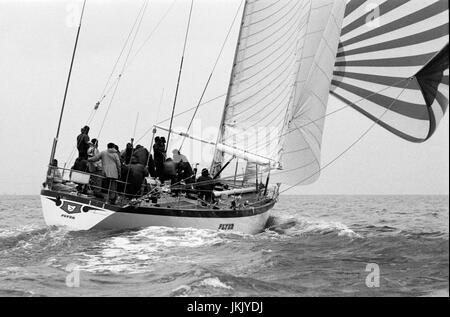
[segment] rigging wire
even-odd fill
[[[113,95],[111,99],[104,117],[98,134],[98,140],[100,137],[102,132],[112,105],[119,86],[121,80],[124,72],[128,64],[129,59],[132,51],[133,51],[134,44],[139,33],[145,13],[149,3],[149,0],[146,0],[144,9],[143,10],[142,14],[140,17],[135,33],[131,42],[129,50],[124,62],[123,66],[118,76],[118,79],[115,86]]]
[[[171,4],[162,17],[158,22],[156,25],[149,34],[142,44],[136,51],[136,52],[129,62],[129,66],[134,62],[140,53],[151,39],[156,32],[159,28],[162,23],[168,15],[172,10],[174,6],[177,2],[179,0],[173,0]]]
[[[149,35],[144,41],[140,47],[136,50],[136,52],[130,60],[119,76],[116,78],[114,82],[111,82],[110,86],[107,91],[103,99],[104,99],[110,94],[113,89],[115,85],[121,78],[127,69],[128,70],[131,65],[137,58],[140,53],[153,36],[154,34],[158,29],[164,20],[173,8],[174,4],[178,1],[174,0],[171,5],[167,10],[160,20],[159,20],[157,24],[152,30]],[[96,104],[94,111],[98,109],[99,104]]]
[[[360,142],[362,141],[364,137],[368,135],[372,130],[381,120],[384,116],[392,107],[395,103],[401,96],[408,87],[410,82],[402,89],[398,95],[392,102],[385,110],[377,120],[373,122],[369,128],[360,136],[348,147],[341,153],[331,161],[327,164],[321,168],[315,173],[311,175],[292,186],[286,189],[278,194],[282,194],[298,186],[304,182],[310,179],[332,165],[352,149]],[[240,175],[235,175],[228,177],[217,179],[212,181],[208,181],[196,183],[196,185],[212,184],[218,181],[222,181],[233,178],[248,175],[244,173]],[[191,177],[174,184],[173,186],[177,186],[183,182]],[[279,173],[279,174],[293,171],[297,169],[291,169]],[[184,185],[180,187],[186,189],[193,185]],[[147,197],[153,193],[154,190],[147,194]],[[411,79],[405,79],[406,81]]]
[[[316,172],[292,186],[279,193],[282,194],[286,192],[308,180],[320,173],[332,165],[341,158],[352,149],[360,142],[362,141],[364,137],[368,135],[373,129],[381,120],[387,112],[391,110],[391,109],[395,103],[409,86],[411,79],[405,79],[402,81],[408,81],[408,84],[402,89],[398,95],[392,102],[378,118],[376,122],[375,120],[366,131],[362,134],[349,146],[342,152],[336,157]],[[197,184],[210,184],[214,183],[218,181],[222,181],[230,179],[236,176],[230,176],[211,181],[206,181]],[[288,173],[300,169],[298,168],[292,168],[294,169],[287,170],[277,173],[278,174]],[[237,175],[237,177],[246,176],[246,172],[241,174]],[[181,187],[184,188],[189,188],[189,184]],[[173,184],[178,185],[179,183]]]
[[[156,121],[158,121],[160,116],[162,106],[165,94],[165,89],[162,89],[160,100],[158,107],[157,115],[156,116]]]
[[[137,49],[135,53],[121,73],[123,75],[127,69],[129,69],[130,65],[135,61],[140,53],[151,39],[167,16],[171,11],[178,0],[174,0],[164,14],[159,20],[158,22],[144,41],[141,46]],[[134,25],[130,32],[130,33],[119,57],[113,69],[103,92],[100,99],[100,103],[107,97],[114,87],[116,81],[121,80],[118,76],[113,83],[111,79],[114,73],[118,63],[119,59],[123,56],[124,50],[128,42],[134,28],[139,17],[140,13],[139,13]],[[93,111],[97,110],[100,105],[98,102],[93,110]],[[145,2],[143,6],[145,6]]]
[[[329,113],[322,117],[315,120],[312,120],[304,125],[298,126],[296,128],[286,132],[281,136],[285,136],[289,134],[316,122],[322,120],[327,117],[328,117],[350,107],[349,105],[346,105],[333,111]],[[392,87],[387,87],[371,94],[354,102],[354,104],[357,104],[362,101],[372,96],[380,93]],[[300,169],[298,168],[294,168],[292,169],[283,171],[276,173],[279,174],[288,173]],[[398,81],[392,86],[397,86],[404,82],[411,80],[408,78]],[[409,81],[408,85],[404,87],[402,91],[397,98],[397,99],[402,95],[403,91],[407,89],[409,85]],[[291,152],[293,153],[298,152],[305,150],[307,150],[307,148],[303,149],[302,149],[295,151]],[[238,175],[239,176],[245,176],[245,174],[246,173]],[[221,180],[224,180],[228,178],[226,178],[221,178]],[[303,182],[307,180],[308,179],[301,181]],[[168,118],[167,120],[164,121],[168,121]]]
[[[351,107],[350,105],[345,105],[316,119],[310,121],[304,124],[289,130],[280,135],[268,140],[266,143],[260,146],[266,146],[276,140],[306,127],[310,125],[321,121],[341,111]],[[353,104],[357,104],[362,101],[366,99],[379,94],[385,91],[401,84],[409,80],[409,78],[404,78],[395,83],[391,86],[389,86],[378,91],[374,92],[355,101]],[[256,150],[255,146],[250,146],[248,150]],[[296,115],[292,120],[296,119],[300,116]],[[237,134],[233,134],[229,136],[232,137],[237,136]]]
[[[68,93],[70,84],[73,67],[78,45],[82,24],[83,19],[85,11],[86,4],[86,0],[84,0],[79,23],[77,31],[76,38],[73,50],[69,71],[66,83],[64,95],[61,109],[59,119],[57,130],[53,143],[49,164],[52,165],[55,157],[57,146],[58,141],[61,129],[62,122]]]
[[[115,86],[115,82],[111,83],[112,78],[123,55],[131,37],[133,32],[144,9],[146,7],[146,3],[144,2],[140,9],[136,18],[130,30],[121,50],[115,62],[111,72],[103,89],[99,97],[97,102],[91,111],[86,124],[89,126],[93,120],[97,111],[107,96]]]
[[[131,169],[128,165],[127,170],[127,174],[125,183],[124,192],[125,194],[127,191],[127,187],[129,183],[128,183],[131,171]],[[137,114],[134,128],[133,137],[132,141],[135,141],[134,140],[136,133],[139,121],[139,111]],[[132,150],[131,156],[132,158],[134,154],[136,150],[136,148],[132,144],[133,149]],[[130,162],[131,164],[131,161]]]
[[[189,33],[191,24],[191,21],[193,9],[193,4],[194,0],[191,0],[190,10],[189,11],[189,15],[185,37],[184,42],[183,51],[180,63],[179,71],[176,89],[175,93],[174,100],[171,117],[169,129],[168,140],[167,138],[166,152],[169,148],[169,145],[171,136],[171,132],[170,132],[172,129],[174,116],[177,103],[181,79],[184,63],[185,54],[186,50]]]
[[[225,177],[218,179],[199,182],[196,182],[195,185],[202,185],[215,184],[220,181],[227,181],[227,180],[231,181],[236,177],[243,177],[247,175],[243,172],[242,174]],[[187,184],[183,185],[182,183],[192,178],[192,176],[189,177],[181,180],[176,183],[172,184],[171,187],[177,186],[176,189],[189,189],[195,184]],[[138,201],[141,201],[146,199],[146,197],[149,197],[154,193],[158,191],[158,187],[155,187],[149,192],[144,196],[139,198]],[[231,184],[226,184],[228,185],[235,188],[240,188],[240,186]],[[194,191],[201,192],[205,192],[205,190],[194,189],[196,190]]]
[[[121,59],[130,40],[132,36],[133,32],[137,25],[139,20],[139,18],[143,13],[146,8],[146,6],[148,2],[144,2],[139,11],[138,15],[135,20],[131,29],[129,32],[124,44],[117,58],[110,74],[101,94],[99,100],[95,106],[94,110],[97,110],[100,105],[102,102],[106,97],[106,92],[110,90],[109,86],[112,79]]]
[[[141,22],[148,4],[149,0],[146,0],[142,5],[138,12],[138,14],[129,32],[125,42],[123,45],[119,55],[118,56],[111,72],[106,83],[98,101],[95,106],[91,111],[85,125],[88,126],[91,124],[101,104],[107,96],[111,91],[114,87],[114,96],[117,90],[118,79],[113,83],[110,82],[116,70],[128,44],[141,16]],[[74,147],[66,162],[70,162],[75,154],[77,147]],[[119,79],[120,78],[124,71],[119,75]],[[109,88],[107,87],[111,84]]]
[[[340,154],[316,172],[292,186],[279,193],[282,194],[300,185],[306,181],[312,178],[324,170],[332,165],[357,145],[361,141],[362,141],[365,136],[367,136],[370,131],[378,124],[388,111],[392,108],[395,103],[409,86],[410,82],[410,79],[404,79],[408,81],[407,85],[402,89],[398,95],[392,102],[378,118],[377,120],[372,123],[368,129]]]
[[[224,40],[218,55],[205,85],[198,103],[187,129],[186,130],[186,134],[188,134],[191,128],[197,114],[206,92],[208,88],[219,61],[222,55],[227,42],[231,34],[234,25],[236,21],[241,8],[245,0],[241,0],[240,4],[238,8]],[[186,137],[183,138],[179,151],[180,150],[181,151],[184,145],[185,139],[186,141]]]
[[[392,107],[398,99],[399,99],[406,89],[408,89],[410,83],[410,79],[404,79],[397,84],[399,84],[402,82],[408,81],[407,85],[402,89],[398,95],[390,105],[376,121],[360,136],[348,147],[341,153],[331,161],[321,168],[318,171],[285,190],[279,193],[282,194],[301,184],[315,176],[332,165],[347,153],[359,143],[381,120],[384,116]],[[289,173],[294,171],[305,167],[310,165],[309,163],[308,165],[279,172],[277,174]],[[333,112],[333,114],[347,107],[347,106],[339,109]],[[362,99],[355,103],[358,103],[366,98],[362,98]],[[219,180],[225,180],[228,178],[222,178]],[[245,176],[245,173],[238,176]]]
[[[199,106],[202,107],[211,103],[217,100],[226,96],[227,94],[225,93],[204,102]],[[174,117],[175,118],[179,117],[196,109],[197,107],[198,106],[194,106],[182,112],[177,113]],[[138,141],[140,141],[142,140],[152,131],[153,127],[152,127],[147,130],[144,133],[140,138]],[[171,117],[167,118],[162,121],[160,121],[155,125],[160,125],[169,121],[170,121]]]
[[[349,147],[342,153],[337,157],[322,168],[317,172],[293,186],[280,193],[283,193],[297,186],[313,177],[322,171],[330,166],[363,139],[363,137],[369,133],[373,128],[381,119],[388,110],[390,110],[395,103],[397,99],[399,99],[403,93],[409,86],[412,78],[407,78],[399,81],[392,86],[397,86],[407,81],[407,85],[405,85],[398,95],[391,104],[375,123],[374,125],[373,125]],[[339,112],[351,106],[347,105],[327,114],[323,117],[310,122],[304,125],[295,128],[290,131],[286,132],[283,136],[287,135],[302,128],[331,115]],[[390,88],[392,87],[388,87],[376,92],[371,94],[354,102],[356,104],[370,97]],[[309,163],[308,165],[287,170],[276,173],[281,174],[292,172],[303,168],[310,165]],[[301,150],[307,150],[306,148]]]

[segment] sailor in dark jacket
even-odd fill
[[[74,165],[72,166],[72,170],[83,172],[89,172],[88,161],[85,159],[79,157],[79,158],[76,159]],[[76,190],[79,192],[87,193],[87,186],[85,186],[82,184],[77,184]]]
[[[201,176],[197,179],[197,183],[195,187],[199,192],[198,194],[199,198],[207,202],[214,202],[213,191],[215,187],[215,185],[213,179],[210,175],[208,169],[206,169],[206,168],[202,170],[202,176]]]
[[[180,161],[177,165],[178,182],[184,181],[186,184],[190,184],[195,183],[195,178],[194,173],[190,164],[191,163]]]
[[[130,195],[134,197],[139,194],[144,183],[144,179],[150,175],[145,165],[140,163],[134,155],[131,160],[131,164],[128,167],[128,174],[127,187],[126,194]]]
[[[155,178],[157,177],[155,163],[154,159],[152,154],[150,154],[147,168],[148,168],[149,173],[151,177]]]
[[[164,169],[161,177],[160,178],[162,182],[171,181],[172,186],[173,185],[177,183],[177,166],[174,161],[170,158],[168,158],[164,164]]]
[[[79,157],[79,158],[76,159],[73,166],[72,165],[72,170],[84,172],[89,172],[88,160],[87,159],[83,159]]]
[[[89,133],[90,129],[87,125],[81,129],[81,133],[77,138],[77,147],[79,154],[79,158],[83,160],[87,160],[88,158],[88,151],[91,144],[90,143]]]
[[[147,149],[140,145],[137,145],[132,155],[138,163],[144,166],[147,166],[148,159],[149,157],[149,153]]]
[[[154,153],[154,160],[156,171],[156,176],[160,178],[163,177],[164,171],[164,163],[166,159],[165,138],[156,137],[155,139],[155,143],[153,147]]]
[[[130,143],[129,142],[126,146],[126,149],[121,152],[121,161],[125,164],[127,165],[131,163],[131,159],[133,152],[133,145]]]

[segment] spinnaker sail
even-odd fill
[[[400,0],[394,1],[372,0],[368,1],[352,0],[347,5],[335,67],[331,93],[338,98],[389,131],[406,140],[419,143],[427,140],[433,135],[448,106],[449,83],[448,79],[449,55],[448,46],[449,23],[448,0],[435,0],[413,1]]]

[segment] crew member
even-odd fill
[[[160,178],[163,176],[164,170],[164,163],[166,159],[165,138],[156,137],[155,139],[155,143],[153,147],[154,153],[154,160],[156,172],[156,176]]]
[[[106,150],[93,157],[88,160],[90,162],[96,162],[101,160],[102,163],[103,173],[106,178],[106,182],[104,184],[104,188],[108,190],[109,196],[107,202],[110,203],[115,204],[117,197],[117,181],[120,177],[121,171],[121,164],[118,152],[117,152],[115,144],[109,143]]]
[[[202,176],[199,177],[195,186],[198,191],[198,194],[199,198],[206,202],[212,203],[214,202],[213,191],[215,186],[213,178],[210,175],[209,171],[206,168],[202,170]]]
[[[88,158],[88,152],[90,145],[90,140],[89,135],[90,127],[86,126],[81,129],[81,133],[77,138],[77,148],[79,153],[78,157],[82,160],[87,160]]]

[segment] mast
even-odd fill
[[[236,64],[239,52],[243,26],[244,26],[247,9],[248,0],[244,0],[244,6],[241,21],[235,52],[232,69],[229,82],[228,90],[223,111],[220,126],[220,130],[216,144],[220,143],[224,133],[225,129],[225,124],[226,114],[227,108],[229,104],[231,94],[231,90],[233,85],[233,79],[235,76]],[[215,157],[216,156],[213,160],[211,168],[211,172],[214,172],[215,165],[218,154],[216,145]]]
[[[172,129],[175,112],[178,96],[179,89],[181,78],[184,62],[184,60],[186,48],[189,32],[192,14],[193,4],[193,0],[191,2],[191,3],[188,22],[184,43],[183,52],[181,60],[180,65],[177,83],[174,100],[171,117],[166,148],[166,152],[168,152],[171,135],[171,131]]]
[[[80,33],[86,4],[86,0],[84,0],[78,28],[72,56],[69,72],[66,84],[61,110],[58,125],[56,135],[54,139],[51,154],[50,160],[49,164],[52,164],[55,157],[57,145],[60,133],[62,121],[66,103],[67,96],[70,84],[71,76],[74,62],[76,54],[78,43]]]

